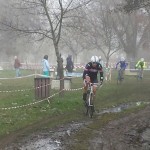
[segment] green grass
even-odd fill
[[[11,108],[17,106],[22,106],[28,104],[34,104],[29,106],[15,109],[0,110],[0,137],[16,131],[30,125],[35,124],[43,120],[47,120],[47,118],[51,118],[52,121],[48,122],[46,126],[51,127],[60,124],[75,120],[80,120],[86,119],[83,113],[82,90],[72,91],[65,91],[64,97],[60,97],[57,95],[50,99],[50,103],[46,100],[37,104],[33,103],[39,100],[35,100],[34,89],[34,77],[28,77],[30,78],[14,79],[4,80],[0,80],[0,108]],[[150,91],[149,84],[150,83],[149,72],[146,72],[145,79],[141,82],[136,81],[135,77],[131,76],[125,76],[125,82],[121,85],[116,85],[116,72],[113,72],[112,77],[112,81],[108,83],[105,82],[102,88],[97,91],[96,101],[95,102],[96,108],[100,110],[105,108],[109,108],[120,104],[132,102],[145,101],[150,101],[149,95]],[[71,87],[77,89],[83,87],[82,78],[73,78],[72,81]],[[4,77],[13,78],[14,76],[14,71],[10,71],[0,71],[0,78]],[[23,75],[27,75],[35,72],[24,70]],[[59,91],[56,90],[51,90],[51,94]],[[17,90],[25,90],[21,92]]]

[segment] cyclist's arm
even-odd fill
[[[100,72],[100,82],[102,85],[103,81],[103,72]]]
[[[138,68],[140,63],[140,62],[139,60],[135,66],[135,68]]]
[[[118,66],[120,62],[120,60],[116,65],[115,69],[116,67],[116,70]]]
[[[100,79],[101,84],[103,81],[103,69],[101,65],[99,67]]]
[[[87,75],[88,77],[89,75],[89,65],[87,64],[84,69],[83,74],[83,79],[85,79]]]

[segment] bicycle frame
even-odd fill
[[[88,86],[87,95],[89,95],[88,98],[88,106],[93,106],[93,104],[91,104],[91,98],[93,97],[91,97],[93,93],[93,83],[89,83]]]
[[[93,105],[94,100],[93,102],[94,97],[92,96],[94,96],[93,89],[93,85],[98,85],[95,83],[88,83],[87,95],[86,102],[86,115],[89,115],[90,118],[92,118],[94,111],[94,103]]]

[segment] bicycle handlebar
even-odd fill
[[[96,85],[100,87],[102,86],[102,83],[93,83],[90,82],[86,84],[90,84],[90,86]]]

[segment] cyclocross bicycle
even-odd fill
[[[140,67],[137,71],[137,80],[142,80],[143,78],[143,69],[141,68]]]
[[[101,85],[97,83],[87,83],[88,87],[87,90],[87,94],[85,103],[86,109],[86,115],[88,115],[91,119],[93,117],[94,109],[94,96],[93,89],[93,85]]]
[[[117,84],[121,84],[124,78],[124,69],[120,68],[118,71]]]

